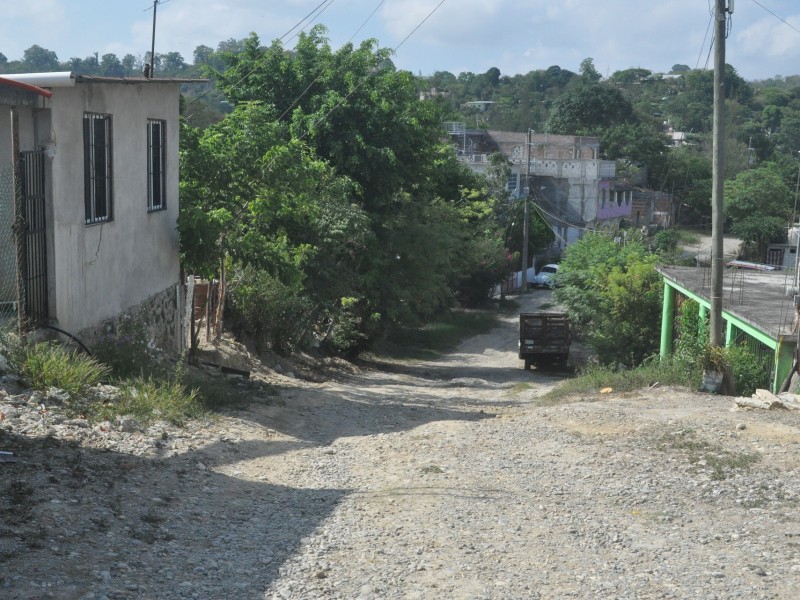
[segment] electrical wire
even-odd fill
[[[700,62],[705,45],[708,38],[708,34],[711,29],[711,26],[713,22],[713,13],[712,11],[707,27],[705,34],[697,60],[695,70],[699,67]]]
[[[321,78],[323,73],[321,71],[301,94],[296,98],[278,118],[278,121],[282,120],[297,104],[301,100],[317,81]],[[361,30],[371,19],[385,1],[386,0],[381,0],[374,10],[372,12],[362,23],[353,35],[349,38],[348,43],[352,42],[352,41]]]
[[[787,20],[781,17],[765,6],[757,0],[752,0],[752,2],[760,7],[786,25],[799,33],[800,33],[800,28],[797,27],[788,22]]]
[[[329,115],[333,112],[354,94],[368,79],[368,78],[375,73],[371,72],[362,77],[358,84],[345,96],[338,101],[330,110],[321,116],[318,120],[313,123],[312,128],[317,126],[327,119]],[[395,52],[426,22],[447,0],[441,0],[415,28],[392,50]],[[299,141],[305,139],[309,133],[311,128],[310,128],[296,140]],[[271,163],[266,167],[271,168]]]
[[[307,21],[306,25],[300,28],[299,32],[295,33],[289,40],[293,39],[299,35],[300,31],[304,30],[306,26],[314,22],[335,0],[323,0],[302,19],[279,38],[280,42],[284,42],[291,32],[297,29]],[[230,87],[234,88],[241,84],[244,80],[254,73],[260,62],[268,58],[275,49],[271,47],[266,50],[262,56],[258,58],[250,71],[244,75],[234,84]],[[217,88],[210,88],[201,94],[193,98],[187,105],[187,109]]]
[[[349,37],[348,43],[350,43],[363,28],[372,18],[379,9],[385,2],[385,0],[381,0],[376,7],[364,21],[350,38]]]

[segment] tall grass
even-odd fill
[[[93,358],[75,351],[70,351],[53,342],[46,342],[33,345],[19,345],[10,352],[12,362],[21,377],[34,389],[45,390],[55,387],[65,391],[72,395],[79,395],[107,378],[111,371],[109,367]]]
[[[197,390],[186,385],[183,369],[184,361],[179,359],[175,371],[160,376],[142,375],[124,378],[114,377],[115,369],[91,356],[77,351],[69,350],[54,342],[27,344],[12,336],[5,335],[0,342],[4,354],[8,356],[10,364],[26,384],[36,390],[47,390],[55,388],[68,392],[70,398],[66,406],[67,412],[80,415],[92,420],[110,420],[123,415],[132,415],[144,423],[161,420],[177,424],[199,416],[205,411]],[[113,399],[107,395],[100,397],[92,393],[91,388],[101,383],[113,383],[119,390]],[[118,356],[114,358],[119,365],[126,357]],[[135,362],[135,357],[128,356],[127,360]]]

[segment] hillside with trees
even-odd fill
[[[228,282],[230,320],[260,345],[286,354],[313,341],[335,352],[354,353],[394,326],[424,321],[458,303],[470,306],[486,302],[493,285],[516,267],[522,218],[519,203],[510,203],[504,188],[504,164],[494,164],[488,178],[474,174],[457,161],[441,132],[444,121],[461,121],[474,128],[599,136],[602,158],[617,161],[619,176],[646,176],[649,187],[674,194],[682,224],[700,227],[710,214],[713,73],[678,64],[665,74],[634,67],[602,78],[588,57],[575,73],[555,65],[509,76],[494,67],[482,73],[440,71],[426,77],[395,69],[390,52],[373,40],[332,49],[321,25],[303,35],[291,51],[277,41],[265,46],[256,35],[195,48],[191,64],[176,51],[155,55],[155,77],[208,78],[208,83],[184,87],[180,235],[184,263],[189,271]],[[781,240],[794,213],[800,161],[800,76],[747,82],[728,64],[726,94],[726,207],[731,231],[746,241],[755,260],[769,242]],[[14,61],[0,53],[0,74],[69,70],[79,74],[103,76],[140,76],[149,56],[104,54],[60,61],[54,51],[35,45]],[[531,222],[532,248],[549,243],[549,230],[534,215]]]

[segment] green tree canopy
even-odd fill
[[[766,245],[771,242],[785,240],[786,230],[792,210],[792,192],[783,179],[781,172],[775,163],[766,163],[759,167],[741,172],[733,179],[725,182],[724,197],[726,214],[733,222],[731,231],[745,242],[754,245],[757,260],[765,259]]]
[[[597,351],[601,364],[620,364],[635,366],[654,353],[658,346],[663,285],[660,275],[654,270],[655,259],[639,241],[630,238],[624,246],[614,242],[610,236],[598,233],[588,235],[568,246],[559,269],[559,285],[553,296],[567,307],[571,320],[584,335],[590,346]]]
[[[617,89],[609,85],[597,84],[579,87],[565,92],[553,104],[545,129],[549,133],[572,135],[593,135],[607,128],[635,121],[633,108],[629,100]]]

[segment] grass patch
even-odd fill
[[[440,474],[444,473],[444,469],[436,465],[429,465],[420,469],[423,474]]]
[[[127,381],[122,385],[119,400],[113,406],[114,412],[118,414],[130,415],[145,423],[160,420],[166,421],[177,425],[183,424],[187,419],[197,418],[203,415],[203,407],[198,398],[197,391],[189,389],[180,381],[167,381],[138,377]]]
[[[47,390],[53,387],[66,391],[72,396],[81,395],[89,388],[103,381],[110,373],[110,368],[93,358],[75,351],[70,351],[55,343],[47,342],[33,345],[21,345],[11,350],[11,360],[21,377],[34,389]]]
[[[747,470],[754,464],[760,461],[760,455],[756,453],[744,452],[732,452],[698,437],[692,429],[685,429],[680,431],[662,436],[658,442],[658,448],[663,451],[674,450],[679,452],[686,456],[688,462],[699,467],[705,467],[711,471],[711,479],[719,481],[726,479],[735,471]]]
[[[677,234],[678,243],[682,245],[694,245],[700,242],[701,238],[699,234],[694,231],[685,229],[676,228],[675,230]]]
[[[431,358],[453,349],[463,340],[489,331],[497,324],[498,310],[454,310],[440,316],[437,320],[415,327],[400,327],[393,329],[379,349],[379,353],[396,358]],[[513,312],[518,308],[515,304],[513,309],[504,307],[503,311],[509,310]]]
[[[521,382],[514,385],[509,391],[510,394],[519,394],[529,390],[533,388],[532,384]]]
[[[572,395],[589,393],[595,394],[604,388],[611,388],[616,392],[632,391],[656,385],[671,386],[696,387],[701,375],[698,367],[670,357],[661,360],[656,356],[635,369],[619,370],[610,366],[592,366],[573,378],[567,380],[559,386],[542,396],[542,400],[549,404],[553,404]]]

